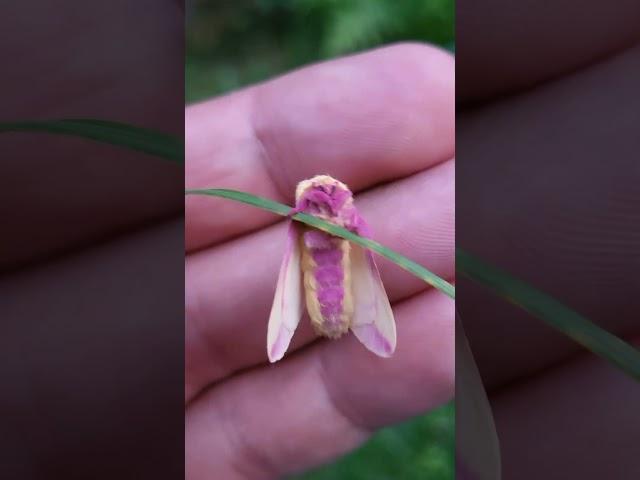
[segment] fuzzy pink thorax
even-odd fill
[[[329,217],[339,217],[348,201],[352,198],[351,191],[340,188],[336,185],[317,185],[309,188],[303,192],[296,202],[296,210],[300,211],[313,215],[323,215]]]

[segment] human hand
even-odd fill
[[[0,216],[4,233],[0,242],[0,377],[2,381],[0,441],[2,478],[157,478],[176,477],[183,472],[181,398],[179,387],[183,378],[182,322],[183,166],[142,153],[73,136],[26,132],[3,132],[0,136],[2,159]],[[1,121],[71,118],[89,118],[118,121],[183,136],[184,20],[180,2],[151,0],[98,2],[41,0],[26,0],[18,2],[0,2],[3,40],[0,44],[0,57],[4,58]]]
[[[458,84],[457,147],[462,165],[458,168],[457,187],[464,201],[458,203],[458,245],[550,294],[605,329],[629,341],[639,341],[638,248],[640,208],[639,167],[637,159],[640,68],[640,3],[620,1],[615,10],[601,3],[563,1],[555,3],[553,12],[538,2],[491,2],[481,8],[461,1],[457,11],[457,62],[461,75]],[[640,470],[636,449],[638,435],[637,408],[640,397],[636,382],[544,323],[478,285],[461,279],[457,288],[458,308],[478,366],[489,392],[502,449],[503,478],[527,479],[550,478],[637,478]],[[459,422],[462,437],[467,424]]]
[[[268,478],[309,468],[356,447],[376,429],[426,411],[452,398],[454,381],[454,302],[383,259],[378,259],[380,271],[394,309],[398,330],[398,347],[392,359],[379,359],[349,335],[335,341],[315,341],[308,321],[304,317],[284,360],[269,366],[266,354],[266,326],[286,237],[284,223],[261,211],[220,199],[192,196],[186,199],[185,334],[186,474],[188,478]],[[325,172],[347,183],[356,194],[355,203],[373,229],[375,239],[412,258],[446,279],[454,278],[454,63],[451,55],[425,45],[399,45],[306,68],[270,82],[186,109],[186,187],[230,187],[291,204],[297,181]]]

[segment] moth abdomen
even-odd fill
[[[349,245],[347,241],[316,230],[308,230],[303,234],[302,257],[302,267],[304,275],[305,298],[312,325],[318,334],[331,338],[338,338],[349,330],[353,307],[352,306],[349,267]]]

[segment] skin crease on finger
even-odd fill
[[[217,381],[237,370],[266,361],[265,340],[267,321],[285,241],[284,225],[278,225],[235,241],[190,255],[187,260],[185,279],[186,325],[186,400],[190,399],[207,384]],[[436,274],[448,279],[453,278],[454,236],[454,161],[449,161],[408,178],[371,191],[356,197],[356,205],[373,229],[375,239],[424,265]],[[424,283],[385,259],[379,258],[378,262],[385,287],[392,302],[414,294],[425,288]],[[312,340],[313,332],[307,328],[308,319],[303,317],[301,328],[296,333],[290,352]],[[230,346],[225,339],[237,333],[239,318],[245,333]],[[226,272],[224,288],[215,288],[220,271]]]
[[[330,342],[321,342],[286,358],[278,366],[251,370],[213,387],[194,400],[187,411],[185,431],[186,470],[188,478],[267,479],[302,470],[327,461],[355,447],[367,438],[372,430],[428,410],[447,401],[453,394],[454,370],[454,302],[436,290],[429,290],[402,302],[394,307],[398,325],[398,336],[403,339],[392,359],[385,359],[373,356],[352,337]],[[220,452],[212,457],[211,452]]]
[[[430,46],[418,44],[400,44],[304,68],[271,81],[224,97],[188,107],[185,113],[186,154],[185,183],[187,188],[219,187],[236,189],[291,204],[297,181],[321,173],[328,173],[344,182],[355,192],[382,182],[409,175],[454,157],[454,60],[449,53]],[[191,196],[185,200],[186,242],[189,251],[217,243],[275,222],[273,215],[253,208],[221,200]],[[219,215],[211,215],[212,208]]]

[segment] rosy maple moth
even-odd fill
[[[285,255],[281,265],[274,300],[269,318],[267,340],[267,351],[270,362],[276,362],[283,357],[301,318],[305,306],[316,334],[330,338],[338,338],[350,330],[367,349],[382,357],[390,357],[396,348],[396,327],[391,307],[371,252],[346,240],[292,221],[289,226]],[[365,237],[369,236],[368,227],[354,206],[352,193],[345,184],[327,175],[319,175],[299,183],[296,189],[296,204],[291,213],[303,212],[320,218]]]

